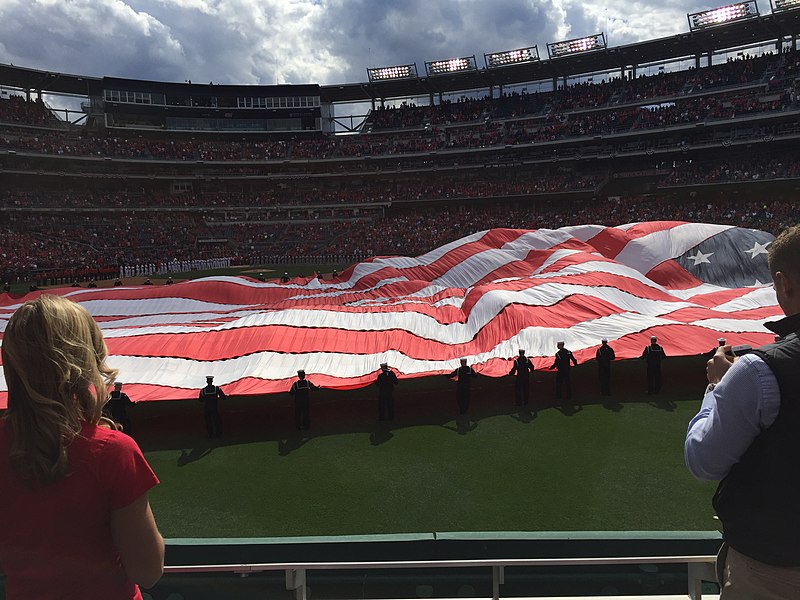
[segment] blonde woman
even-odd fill
[[[102,425],[101,412],[116,372],[105,364],[107,352],[100,329],[84,308],[60,296],[44,295],[21,306],[9,320],[2,342],[2,364],[8,391],[8,412],[0,422],[0,572],[6,574],[7,599],[65,598],[141,599],[138,584],[149,588],[159,580],[163,569],[164,545],[150,508],[147,491],[159,482],[132,438]]]

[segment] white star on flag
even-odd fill
[[[694,267],[702,263],[706,263],[710,264],[711,262],[708,257],[709,257],[715,253],[713,252],[705,254],[698,250],[696,256],[687,256],[688,259],[693,261]]]
[[[752,249],[747,250],[743,251],[751,254],[751,259],[753,259],[757,256],[761,254],[768,254],[766,247],[772,242],[767,242],[763,244],[759,244],[758,242],[754,242],[754,245]]]

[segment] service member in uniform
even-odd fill
[[[447,376],[451,379],[456,378],[457,385],[456,396],[459,414],[463,415],[468,411],[470,402],[470,391],[472,378],[476,377],[477,373],[472,367],[467,365],[467,359],[463,357],[460,361],[460,366]]]
[[[604,337],[601,341],[601,345],[596,352],[596,359],[598,366],[598,374],[600,383],[601,395],[606,396],[611,396],[611,364],[615,359],[615,353],[612,347],[608,345],[608,340]]]
[[[513,366],[509,373],[511,376],[515,375],[515,405],[528,405],[529,400],[530,375],[534,370],[534,366],[531,360],[525,354],[525,350],[520,348],[519,355],[514,360]]]
[[[556,342],[558,350],[555,354],[554,362],[549,369],[556,369],[556,399],[562,399],[562,388],[566,388],[566,399],[571,401],[572,397],[570,372],[571,368],[571,364],[577,366],[577,361],[571,351],[566,349],[563,341]]]
[[[306,379],[305,371],[301,369],[297,371],[298,378],[292,385],[289,392],[293,397],[294,401],[296,425],[296,430],[310,429],[310,391],[319,389],[319,387]]]
[[[650,340],[650,344],[646,346],[640,358],[645,359],[647,366],[647,393],[650,395],[659,394],[662,386],[662,376],[661,363],[666,357],[664,350],[657,342],[657,336],[651,336]]]
[[[114,389],[110,394],[106,407],[109,417],[115,422],[122,426],[122,431],[129,435],[132,435],[132,426],[127,411],[128,406],[133,406],[134,402],[130,399],[128,395],[122,392],[122,382],[116,381],[114,384]]]
[[[392,422],[394,415],[394,411],[393,390],[399,381],[395,373],[389,368],[388,363],[380,363],[381,370],[375,382],[379,389],[379,421],[382,421],[386,418]]]
[[[226,398],[226,396],[220,387],[213,385],[214,376],[206,376],[206,386],[200,390],[199,397],[199,401],[204,404],[204,413],[207,432],[209,438],[222,436],[222,423],[218,408],[218,400]]]

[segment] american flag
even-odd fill
[[[715,347],[717,338],[758,346],[773,340],[763,323],[781,316],[770,281],[766,258],[772,234],[732,226],[679,222],[643,222],[614,227],[586,225],[549,230],[494,229],[469,235],[418,257],[376,257],[352,266],[334,280],[295,279],[287,283],[257,281],[246,277],[212,277],[165,286],[49,290],[83,304],[100,324],[109,349],[111,366],[118,368],[127,393],[137,400],[193,399],[209,374],[230,395],[268,394],[287,391],[299,368],[317,385],[347,390],[374,382],[381,363],[387,362],[403,379],[451,372],[463,357],[480,373],[490,376],[505,376],[518,349],[525,349],[538,369],[550,365],[557,341],[563,341],[580,362],[592,360],[602,337],[608,339],[618,358],[637,358],[653,334],[669,355],[696,355]],[[15,308],[38,292],[19,299],[0,295],[0,327],[4,328]],[[0,408],[6,405],[5,379],[0,380]]]

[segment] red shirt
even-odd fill
[[[7,574],[6,591],[8,600],[68,599],[138,600],[142,597],[137,585],[128,580],[113,542],[110,526],[111,511],[125,507],[159,483],[137,444],[128,436],[122,433],[86,424],[69,447],[69,475],[53,484],[36,489],[27,486],[19,480],[8,461],[8,438],[11,434],[9,424],[0,418],[0,572]]]

